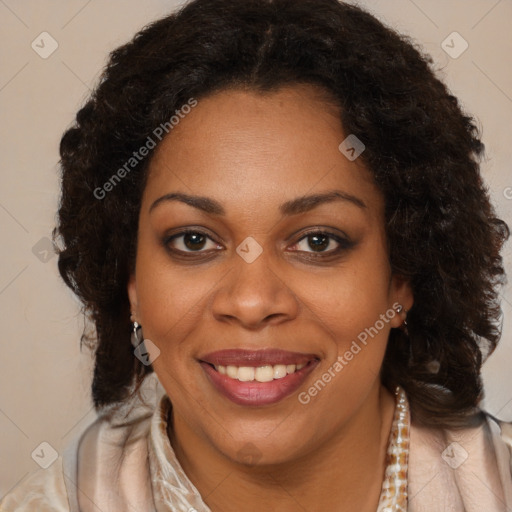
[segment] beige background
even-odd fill
[[[0,78],[1,144],[0,209],[1,240],[0,253],[0,310],[2,345],[0,366],[0,497],[25,478],[29,471],[38,467],[30,455],[43,442],[47,442],[59,453],[95,416],[90,400],[91,358],[87,352],[80,353],[79,340],[83,325],[78,303],[60,280],[56,266],[57,258],[46,252],[58,201],[58,146],[60,137],[97,79],[109,51],[127,40],[142,26],[172,10],[179,2],[159,0],[0,0],[1,58]],[[385,22],[415,38],[434,57],[441,75],[482,127],[488,158],[482,168],[498,212],[512,225],[512,145],[510,136],[512,115],[512,2],[508,0],[368,0],[360,2]],[[512,348],[512,293],[509,286],[503,293],[504,331],[502,344],[485,366],[486,408],[501,417],[512,420],[512,378],[510,371]],[[442,42],[456,30],[470,45],[459,58],[451,58],[441,47]],[[58,49],[46,59],[41,58],[30,45],[44,30],[58,42]],[[512,267],[512,251],[510,242],[504,250],[509,274]],[[454,51],[460,48],[459,42],[448,40]]]

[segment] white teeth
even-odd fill
[[[279,379],[285,377],[286,377],[287,373],[286,369],[286,365],[276,365],[272,368],[274,368],[274,373],[273,378],[275,379]]]
[[[256,381],[261,382],[267,382],[272,381],[274,377],[273,378],[274,371],[273,366],[264,366],[262,367],[258,367],[255,372],[255,376],[254,377]]]
[[[237,379],[238,375],[238,367],[234,366],[229,366],[229,364],[226,368],[226,373],[230,378]]]
[[[275,365],[267,365],[259,367],[239,367],[231,365],[226,366],[220,365],[215,366],[216,370],[220,373],[234,379],[244,382],[256,381],[259,382],[269,382],[275,379],[280,379],[292,374],[306,366],[306,363],[286,365],[281,364]]]
[[[255,368],[253,367],[239,367],[238,370],[238,380],[244,382],[253,381],[255,376]]]

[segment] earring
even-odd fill
[[[404,334],[408,334],[408,328],[407,330],[408,325],[407,320],[407,316],[408,310],[407,310],[401,305],[399,305],[396,310],[397,314],[399,314],[403,312],[405,314],[405,318],[401,326],[399,327],[406,333]]]
[[[131,343],[135,349],[136,348],[140,345],[140,344],[144,342],[144,338],[143,338],[141,325],[137,323],[139,322],[134,321],[133,320],[132,324]]]

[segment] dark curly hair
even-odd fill
[[[486,356],[494,350],[500,337],[498,287],[506,281],[500,251],[510,232],[506,224],[496,216],[480,174],[479,163],[484,151],[474,119],[463,112],[457,100],[436,76],[432,60],[407,37],[401,36],[358,7],[331,0],[193,0],[174,13],[147,26],[128,43],[114,50],[96,88],[60,141],[62,192],[54,238],[59,248],[59,270],[63,279],[82,301],[84,312],[95,324],[95,364],[92,392],[95,408],[122,402],[138,390],[146,374],[154,371],[134,357],[130,337],[130,309],[126,286],[135,261],[138,217],[148,166],[154,151],[127,171],[126,162],[187,102],[226,88],[247,88],[257,92],[274,91],[285,85],[315,84],[330,95],[340,107],[343,131],[356,135],[367,147],[361,157],[384,196],[390,262],[393,273],[410,279],[415,301],[408,315],[408,332],[392,328],[381,374],[382,382],[390,389],[399,384],[408,392],[413,420],[428,425],[459,427],[483,419],[477,405],[482,398],[481,365]],[[123,179],[111,180],[116,171]]]

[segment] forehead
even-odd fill
[[[351,162],[338,147],[348,137],[341,125],[339,108],[327,100],[321,89],[306,84],[264,93],[248,90],[224,90],[199,100],[197,105],[176,124],[157,149],[150,165],[146,189],[144,194],[146,203],[160,195],[174,191],[213,196],[222,203],[235,205],[242,202],[245,207],[271,205],[291,197],[340,188],[353,195],[360,196],[363,201],[379,207],[382,202],[381,194],[373,183],[371,175],[359,158]]]

